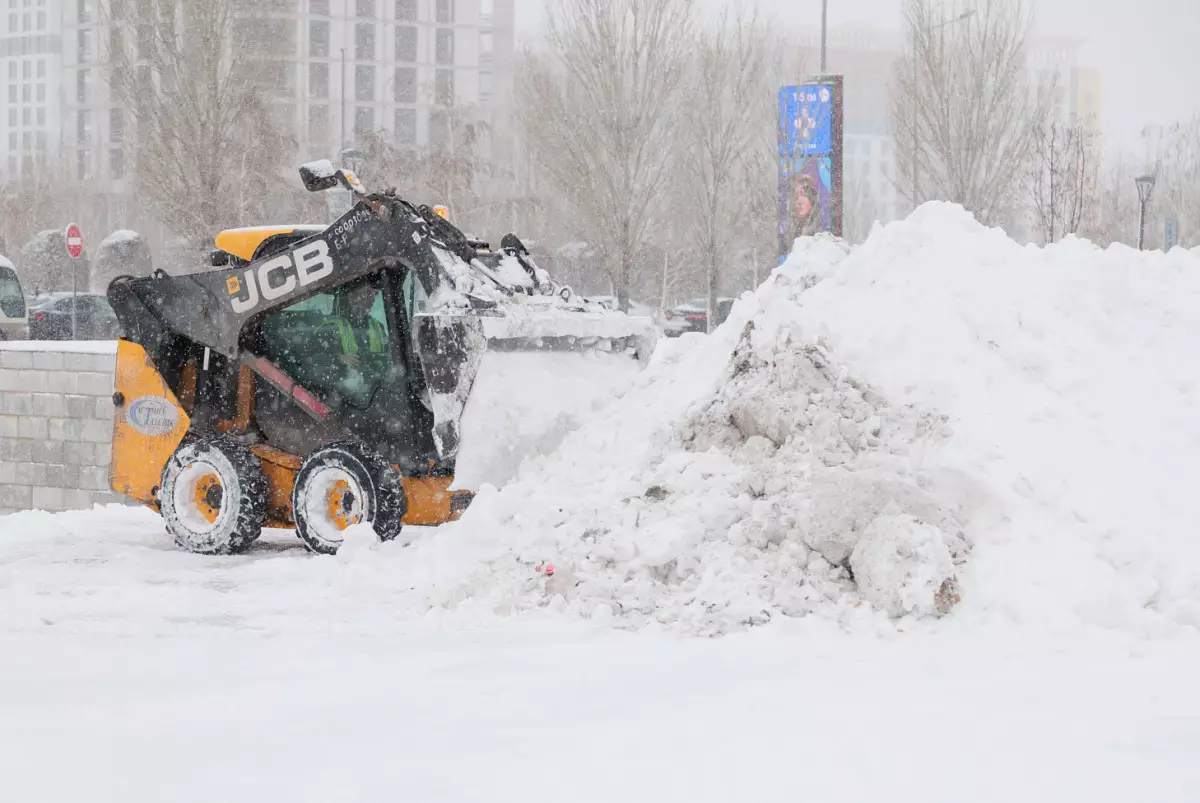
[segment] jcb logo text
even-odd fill
[[[227,288],[231,297],[231,305],[234,313],[241,314],[254,310],[260,303],[260,293],[262,300],[274,300],[293,292],[298,286],[304,287],[327,277],[332,274],[334,268],[327,242],[319,240],[304,245],[289,253],[272,258],[259,266],[246,271],[240,279],[235,276],[227,278]]]

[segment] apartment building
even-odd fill
[[[0,184],[16,180],[56,154],[61,133],[63,39],[62,30],[61,0],[0,0],[0,110]]]
[[[400,144],[422,146],[445,138],[450,107],[494,122],[509,101],[513,71],[513,0],[261,0],[246,5],[248,15],[239,21],[236,40],[240,56],[252,58],[254,75],[269,95],[275,122],[297,140],[301,158],[328,157],[355,143],[364,132],[382,133]],[[136,25],[136,0],[68,0],[62,14],[63,142],[73,152],[78,179],[124,183],[128,169],[123,143],[132,122],[110,102],[96,44],[108,41],[104,23],[113,16],[95,8],[102,2],[109,12],[114,5],[132,6]]]

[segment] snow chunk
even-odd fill
[[[849,561],[859,589],[867,601],[893,616],[916,615],[920,616],[947,612],[949,603],[943,588],[951,581],[955,568],[941,531],[909,515],[888,515],[875,518],[862,534]]]

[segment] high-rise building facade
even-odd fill
[[[0,0],[0,142],[0,184],[16,180],[56,155],[62,128],[61,111],[63,67],[62,0]]]
[[[236,27],[239,56],[252,59],[256,77],[266,89],[276,122],[297,141],[300,157],[332,156],[370,130],[403,145],[423,146],[447,137],[449,109],[491,122],[494,131],[503,132],[503,110],[510,101],[514,59],[513,0],[248,0],[242,7],[250,12]],[[32,159],[54,159],[79,181],[102,183],[107,191],[120,192],[129,177],[127,140],[134,135],[135,122],[110,99],[105,64],[113,19],[124,19],[134,48],[145,10],[137,0],[0,0],[0,166],[1,180],[19,178]]]

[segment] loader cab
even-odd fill
[[[257,259],[274,254],[324,231],[325,225],[301,225],[250,227],[226,230],[219,233],[215,239],[215,248],[210,254],[210,265],[214,267],[234,267],[243,266]]]
[[[271,361],[333,413],[330,419],[376,450],[389,461],[417,473],[428,469],[429,460],[436,459],[432,412],[424,405],[420,369],[411,345],[412,283],[402,271],[385,270],[322,291],[281,309],[267,313],[247,333],[249,350]],[[293,400],[267,383],[259,382],[255,390],[256,422],[270,443],[286,451],[304,455],[339,437],[332,426],[317,421]]]

